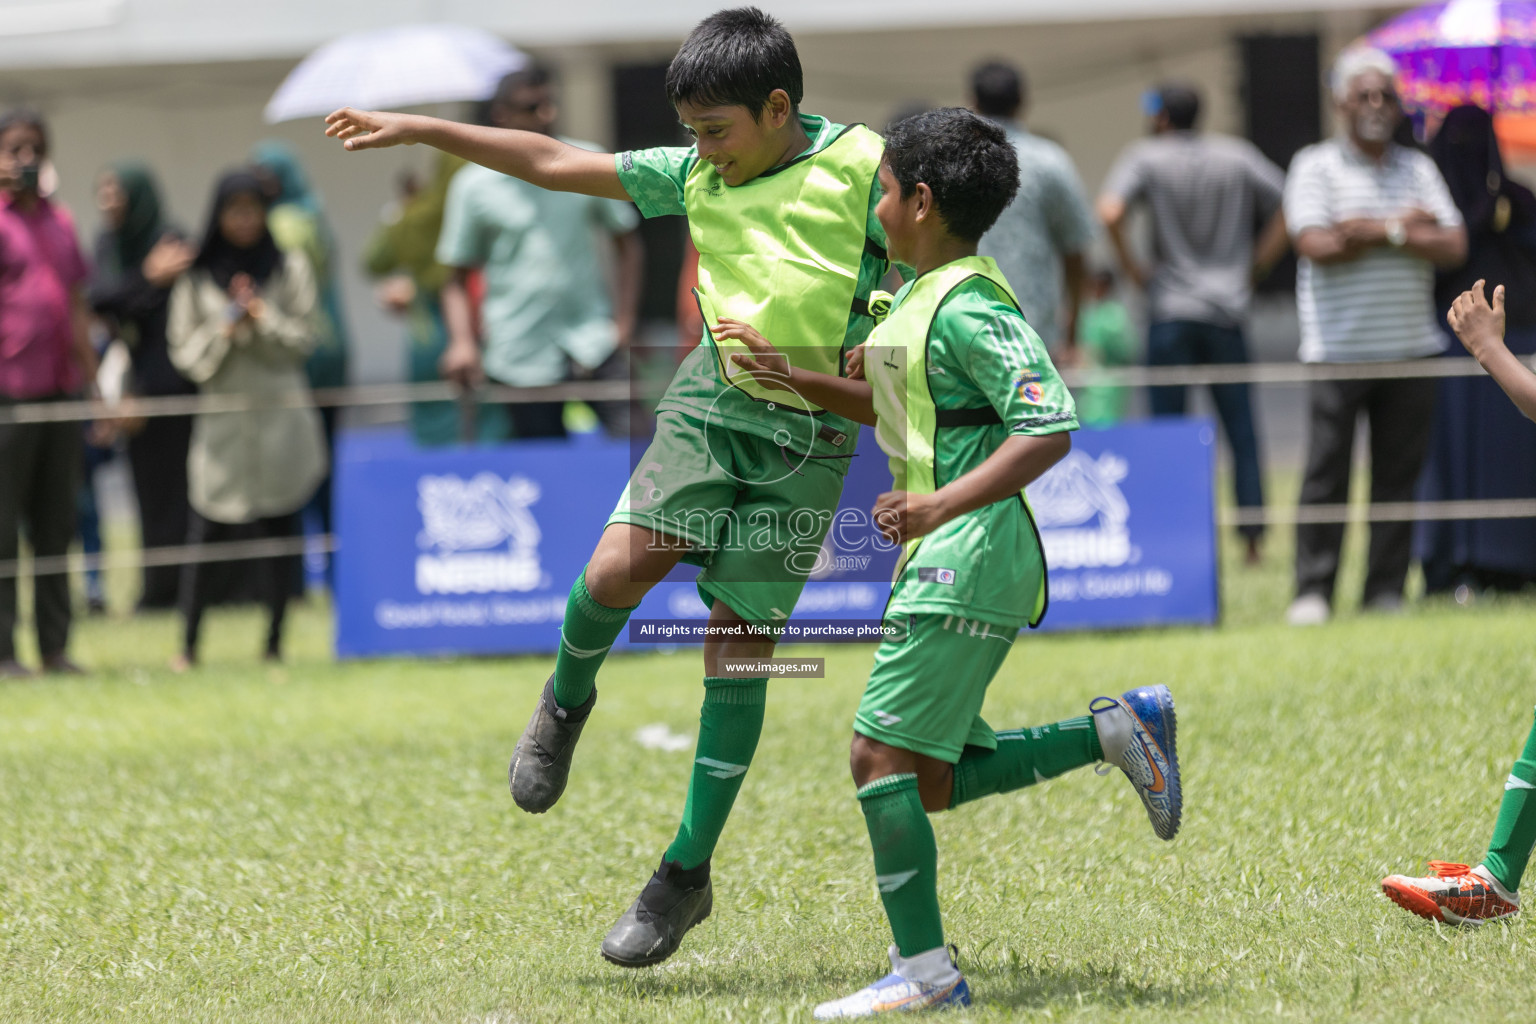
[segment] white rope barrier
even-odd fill
[[[418,402],[474,400],[480,402],[515,404],[563,401],[612,402],[659,397],[659,393],[647,397],[634,381],[575,381],[533,388],[486,385],[467,392],[450,382],[355,386],[273,395],[196,395],[130,398],[114,409],[92,401],[0,402],[0,424],[61,422],[232,413],[313,406],[343,408],[400,406]],[[1486,371],[1470,357],[1365,363],[1257,363],[1097,368],[1065,367],[1060,371],[1067,386],[1194,386],[1249,383],[1262,385],[1299,384],[1323,381],[1482,377]]]
[[[1305,525],[1342,523],[1489,520],[1536,517],[1536,499],[1486,499],[1478,500],[1360,504],[1335,504],[1255,508],[1220,508],[1215,517],[1220,527]],[[27,572],[34,576],[53,575],[79,570],[154,567],[299,555],[313,551],[330,553],[340,550],[339,538],[331,534],[311,537],[274,538],[105,552],[93,555],[77,554],[0,562],[0,580],[15,578]]]
[[[313,537],[267,538],[193,545],[170,546],[86,554],[70,554],[0,562],[0,581],[22,576],[24,566],[34,577],[72,572],[76,568],[87,571],[97,569],[144,568],[203,563],[252,560],[256,559],[300,555],[310,551],[335,552],[340,546],[333,534]]]

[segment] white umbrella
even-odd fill
[[[528,64],[526,55],[491,33],[467,25],[418,23],[345,35],[316,49],[291,72],[266,106],[264,116],[269,123],[327,114],[340,107],[393,108],[445,102],[487,100],[501,77]]]

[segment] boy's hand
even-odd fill
[[[848,379],[859,380],[865,379],[864,370],[865,351],[866,347],[865,343],[861,343],[853,349],[849,351],[846,358],[845,375]]]
[[[414,144],[416,140],[411,133],[412,115],[388,112],[360,111],[350,107],[345,107],[327,116],[325,135],[343,140],[346,150],[357,150],[382,148],[403,144]]]
[[[910,539],[927,535],[951,518],[943,512],[941,500],[937,494],[915,494],[904,491],[890,491],[880,495],[871,511],[877,529],[891,542],[900,544]]]
[[[790,380],[791,371],[789,361],[750,325],[737,320],[722,317],[709,328],[716,339],[732,339],[740,342],[751,351],[751,355],[737,353],[732,356],[732,362],[748,372],[760,385],[772,390],[792,391]]]
[[[1481,363],[1504,348],[1503,341],[1505,325],[1504,288],[1501,284],[1494,289],[1492,306],[1484,297],[1485,282],[1480,278],[1470,289],[1457,297],[1448,313],[1448,322],[1469,353]]]

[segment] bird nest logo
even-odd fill
[[[1129,474],[1126,460],[1108,451],[1095,458],[1075,449],[1027,491],[1049,564],[1054,569],[1116,567],[1135,562],[1140,552],[1132,547],[1127,523],[1131,510],[1118,484]]]
[[[415,585],[421,594],[458,594],[532,591],[546,584],[537,553],[542,531],[529,508],[541,498],[539,484],[518,475],[503,479],[488,471],[467,479],[455,475],[423,476],[417,481],[418,506],[424,527],[418,536],[418,546],[423,549],[416,559]]]

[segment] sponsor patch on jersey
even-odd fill
[[[1014,386],[1019,396],[1029,404],[1038,405],[1043,402],[1044,394],[1043,388],[1040,382],[1042,378],[1039,372],[1027,369],[1017,372],[1014,378]]]
[[[954,585],[956,581],[956,571],[949,568],[925,567],[918,567],[918,582],[936,583],[948,585]]]

